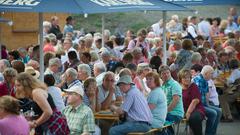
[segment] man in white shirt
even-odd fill
[[[199,34],[201,35],[206,39],[208,39],[210,35],[211,25],[210,24],[206,19],[202,18],[202,20],[198,25]]]
[[[77,55],[77,57],[80,61],[79,54],[80,53],[76,52],[78,51],[73,48],[73,44],[71,39],[68,38],[64,40],[63,46],[65,53],[65,55],[61,56],[61,61],[63,65],[66,61],[69,61],[68,56],[68,52],[73,51],[75,51]]]
[[[194,39],[198,36],[197,21],[197,17],[195,16],[193,16],[190,18],[190,22],[188,26],[187,31],[189,33],[189,37],[190,35],[192,39]]]
[[[158,37],[160,37],[163,33],[163,20],[161,19],[162,20],[158,20],[160,21],[156,23],[151,26],[153,31],[156,35]]]

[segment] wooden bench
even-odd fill
[[[156,132],[160,132],[169,127],[170,126],[174,125],[172,124],[170,125],[166,125],[161,128],[155,128],[148,130],[150,131],[144,132],[133,132],[127,134],[129,135],[155,135]]]
[[[227,39],[228,41],[228,37],[224,37],[216,36],[218,37],[213,37],[212,41],[213,39],[213,43],[219,43],[223,44]]]

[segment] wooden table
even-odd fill
[[[100,121],[106,121],[104,122],[108,121],[108,124],[109,122],[112,127],[114,124],[119,124],[120,119],[119,121],[119,115],[117,114],[115,114],[109,110],[110,111],[101,111],[94,114],[95,119],[98,126],[100,123]]]
[[[114,120],[118,121],[119,120],[119,116],[117,114],[113,114],[113,112],[109,111],[101,111],[94,114],[95,119],[110,120]]]

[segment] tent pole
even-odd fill
[[[103,13],[102,18],[102,46],[103,48],[105,43],[104,39],[104,35],[105,23],[105,18]]]
[[[166,19],[167,11],[163,11],[163,64],[166,65],[167,63],[167,57],[166,42]]]
[[[2,59],[2,37],[1,39],[2,35],[2,22],[0,25],[0,59]],[[2,17],[2,12],[0,12],[0,17]]]
[[[43,77],[44,73],[44,63],[43,48],[43,13],[39,13],[39,32],[40,38],[39,36],[40,50],[40,80],[43,81],[44,81],[44,75]]]
[[[1,39],[2,33],[2,27],[1,29],[2,25],[1,23],[0,25],[0,61],[2,58],[2,37]]]

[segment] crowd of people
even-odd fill
[[[219,121],[232,122],[234,118],[230,108],[240,95],[240,71],[239,67],[240,53],[240,19],[235,8],[230,8],[227,20],[219,17],[213,18],[206,18],[191,16],[180,21],[178,15],[173,15],[167,25],[167,64],[162,63],[163,55],[162,20],[145,29],[140,29],[135,36],[132,30],[127,30],[124,38],[118,34],[114,35],[108,30],[104,30],[103,34],[95,32],[78,35],[74,33],[74,18],[70,16],[66,18],[66,23],[62,33],[58,23],[58,16],[53,16],[50,21],[44,21],[44,80],[39,80],[39,45],[31,46],[27,48],[21,47],[15,50],[7,50],[6,46],[2,46],[2,58],[0,62],[0,134],[19,134],[28,135],[32,129],[38,134],[54,134],[58,135],[67,134],[80,134],[84,135],[95,134],[123,135],[133,132],[146,132],[153,128],[161,128],[168,123],[179,123],[183,118],[187,119],[193,135],[216,135]],[[110,110],[119,116],[120,122],[113,126],[109,121],[100,120],[97,124],[94,117],[95,112]],[[171,125],[167,130],[157,134],[168,135],[175,134]],[[227,37],[227,41],[221,42],[213,39]],[[206,127],[204,132],[201,122],[206,119]],[[115,103],[121,103],[120,107]]]

